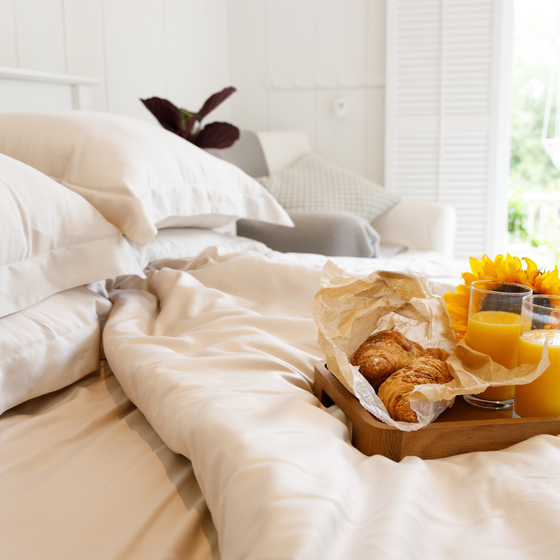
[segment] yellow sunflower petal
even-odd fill
[[[521,259],[517,257],[513,257],[508,254],[506,258],[506,267],[512,275],[512,281],[516,280],[518,281],[523,278],[525,278],[525,273]]]
[[[468,301],[470,297],[470,286],[463,285],[459,285],[458,287],[457,285],[457,294],[461,296]]]
[[[558,269],[556,266],[554,269],[542,275],[539,279],[540,288],[537,293],[543,293],[551,295],[558,292]]]
[[[499,268],[500,267],[495,266],[494,262],[490,261],[485,261],[483,268],[482,277],[483,279],[504,281],[506,278],[503,269]]]
[[[471,283],[479,279],[478,278],[478,277],[471,273],[467,272],[466,272],[462,274],[462,277],[465,282],[466,285],[470,286]]]
[[[528,273],[532,273],[534,272],[539,273],[538,267],[536,263],[527,257],[523,257],[523,262],[524,260],[527,266],[527,269],[526,269]]]
[[[505,257],[502,255],[497,255],[493,261],[487,257],[490,262],[493,262],[494,266],[499,269],[504,269],[506,266]]]
[[[469,263],[471,267],[472,273],[478,278],[483,269],[483,263],[477,259],[473,257],[469,257]]]

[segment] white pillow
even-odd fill
[[[54,295],[24,310],[0,319],[0,414],[18,404],[35,397],[63,388],[97,369],[100,361],[101,326],[105,321],[112,305],[110,301],[84,287],[78,287]]]
[[[0,317],[16,312],[36,303],[55,293],[74,287],[124,274],[143,274],[133,253],[121,232],[106,220],[91,204],[75,193],[63,187],[38,171],[20,162],[0,154]]]
[[[304,155],[291,165],[279,172],[258,179],[287,211],[334,213],[338,212],[357,215],[371,222],[399,202],[401,197],[357,173],[329,163],[312,152]]]
[[[264,254],[270,253],[270,249],[261,242],[246,238],[216,232],[208,229],[186,228],[177,229],[172,228],[162,230],[147,244],[143,246],[129,242],[141,266],[145,268],[154,261],[165,259],[173,259],[196,256],[207,247],[214,246],[228,253],[250,251],[254,251]]]
[[[285,225],[293,224],[283,209],[259,183],[235,166],[211,155],[160,126],[126,116],[103,113],[69,111],[48,113],[0,113],[0,152],[29,164],[86,198],[112,223],[118,227],[132,240],[143,245],[155,236],[157,228],[190,226],[210,228],[217,227],[235,218],[247,218]]]

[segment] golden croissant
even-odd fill
[[[359,371],[376,390],[390,375],[406,366],[415,359],[424,356],[430,356],[444,361],[449,354],[444,350],[435,348],[425,349],[420,345],[410,340],[397,331],[381,331],[370,336],[354,353],[350,359],[350,363],[355,366],[359,366]]]
[[[434,383],[444,384],[453,380],[446,363],[434,357],[425,356],[416,359],[384,381],[378,390],[378,396],[384,404],[388,413],[394,420],[408,422],[417,422],[417,416],[410,406],[409,397],[415,386]]]

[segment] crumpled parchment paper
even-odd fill
[[[543,357],[538,365],[525,364],[510,370],[492,361],[490,357],[470,349],[463,341],[457,344],[449,315],[443,299],[435,293],[432,283],[421,275],[412,271],[403,272],[377,271],[365,276],[357,277],[349,274],[329,260],[324,266],[320,279],[320,288],[311,307],[311,313],[319,329],[319,344],[324,352],[328,369],[346,388],[356,396],[364,408],[385,423],[405,431],[414,431],[423,427],[438,417],[459,395],[480,393],[488,387],[530,383],[550,365],[546,344],[543,353]],[[349,359],[360,345],[373,333],[392,329],[400,331],[403,335],[427,348],[434,347],[445,349],[452,354],[446,361],[454,380],[445,385],[435,384],[417,386],[412,393],[410,399],[412,409],[417,412],[418,423],[397,422],[391,419],[375,391],[360,373],[358,367],[350,364]]]

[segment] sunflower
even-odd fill
[[[456,287],[457,293],[449,292],[443,296],[452,321],[457,340],[465,338],[467,329],[468,313],[470,294],[470,284],[477,280],[494,280],[510,282],[521,284],[531,288],[535,294],[560,295],[559,271],[557,266],[552,270],[545,272],[540,271],[535,263],[530,259],[525,257],[522,259],[508,255],[499,255],[493,260],[486,255],[480,260],[470,257],[469,262],[472,272],[466,272],[461,275],[465,283]]]

